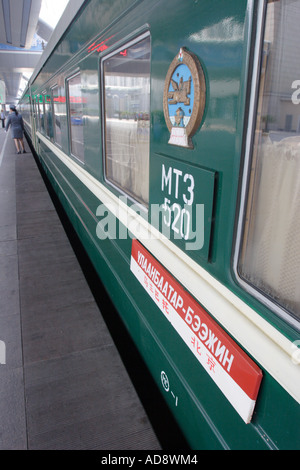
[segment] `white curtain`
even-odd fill
[[[116,119],[107,119],[106,149],[107,161],[107,177],[116,184],[139,201],[147,205],[149,196],[149,135],[150,129],[149,120],[144,120],[124,119],[120,120]]]
[[[242,265],[242,273],[245,278],[276,300],[282,305],[294,313],[300,318],[300,169],[300,137],[292,137],[273,143],[269,140],[260,146],[257,160],[256,171],[249,226],[245,244]]]

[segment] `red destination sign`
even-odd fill
[[[133,273],[184,341],[191,351],[247,424],[251,421],[252,416],[262,377],[262,371],[218,324],[209,314],[181,285],[137,240],[133,240],[132,246],[131,269]]]

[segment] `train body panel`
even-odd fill
[[[35,72],[21,104],[27,132],[50,180],[112,300],[192,448],[197,449],[254,449],[299,448],[300,378],[297,350],[299,335],[299,319],[296,312],[279,315],[240,281],[234,259],[238,256],[237,239],[245,155],[252,128],[250,112],[258,92],[252,80],[260,68],[263,28],[266,15],[275,15],[268,2],[206,0],[186,2],[175,0],[104,2],[91,0],[85,2],[41,67]],[[255,371],[253,376],[241,383],[241,377],[247,369]],[[242,364],[242,372],[233,373],[235,363]],[[135,240],[142,244],[135,260]],[[256,393],[246,391],[257,387]]]

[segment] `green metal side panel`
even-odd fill
[[[150,204],[162,205],[167,197],[170,205],[189,197],[191,180],[183,175],[193,175],[195,185],[194,202],[205,207],[203,241],[201,248],[187,252],[190,257],[288,336],[297,339],[295,333],[237,285],[231,271],[231,261],[241,160],[250,44],[248,39],[250,19],[247,0],[194,0],[189,1],[175,0],[104,2],[91,0],[76,23],[72,25],[33,86],[33,92],[43,89],[44,83],[59,68],[65,79],[79,67],[85,77],[86,119],[84,130],[86,170],[117,196],[119,192],[107,184],[103,175],[102,154],[101,91],[93,85],[99,81],[99,62],[106,52],[101,51],[93,56],[86,56],[89,44],[113,37],[107,45],[114,47],[135,37],[141,32],[149,29],[151,36],[151,89]],[[300,415],[299,405],[264,369],[262,383],[252,422],[246,425],[208,375],[130,271],[132,241],[130,237],[124,240],[98,239],[97,234],[97,208],[102,202],[86,188],[63,163],[40,142],[38,153],[47,174],[97,271],[167,402],[193,449],[242,449],[299,448],[300,439],[298,426]],[[169,65],[182,46],[198,56],[203,68],[207,87],[205,109],[202,124],[193,137],[193,149],[168,145],[170,134],[164,119],[163,108],[164,84]],[[67,121],[67,112],[63,119],[64,131],[63,152],[69,156]],[[171,190],[167,181],[170,168],[181,175]],[[166,370],[171,390],[167,392],[162,387],[161,372]],[[186,239],[173,239],[175,246],[184,250]],[[44,85],[50,88],[56,81],[52,79]],[[174,192],[177,183],[177,198]],[[161,212],[162,221],[166,213]]]

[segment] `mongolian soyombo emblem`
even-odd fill
[[[206,95],[206,87],[204,74],[199,60],[196,56],[185,49],[181,48],[178,55],[176,55],[169,68],[166,78],[165,83],[163,104],[166,123],[171,135],[169,143],[175,145],[192,148],[193,146],[191,138],[201,124],[205,107]]]

